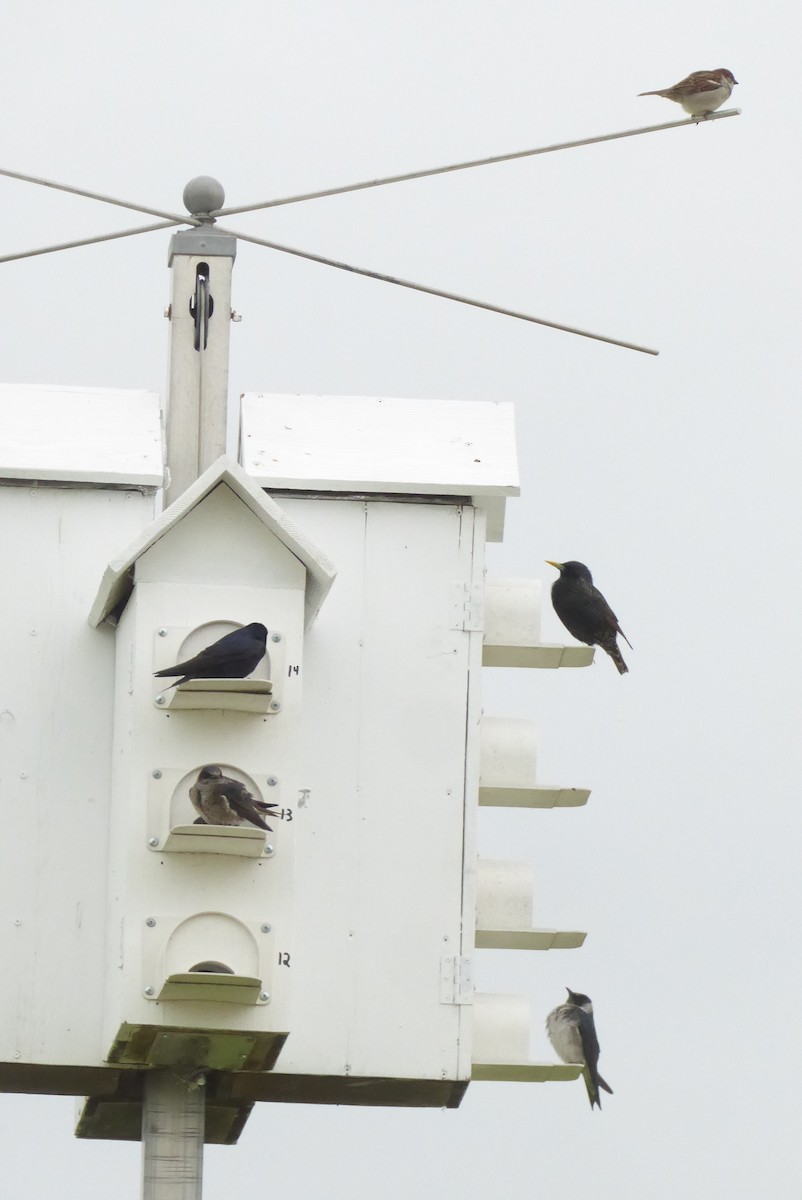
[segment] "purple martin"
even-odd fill
[[[602,594],[593,584],[591,572],[583,563],[572,561],[562,563],[546,560],[548,564],[558,569],[560,573],[551,590],[553,607],[557,615],[573,637],[589,645],[598,645],[612,658],[620,674],[629,672],[615,639],[618,633],[631,646],[619,624],[616,616]]]
[[[262,623],[252,623],[223,636],[202,650],[192,658],[169,668],[163,669],[154,673],[156,677],[184,676],[169,686],[177,686],[191,679],[223,678],[227,679],[244,678],[252,672],[264,656],[266,649],[267,628]]]
[[[267,825],[262,814],[269,815],[277,804],[256,800],[241,781],[225,776],[219,766],[210,764],[202,767],[195,783],[189,789],[190,800],[202,819],[195,822],[211,825],[236,826],[249,822],[264,830],[272,832],[271,826]]]
[[[613,1095],[612,1089],[598,1073],[597,1066],[600,1050],[595,1028],[592,1003],[588,996],[566,989],[568,993],[568,1002],[560,1005],[549,1014],[546,1021],[546,1029],[549,1039],[557,1054],[564,1062],[583,1065],[583,1075],[592,1109],[596,1105],[601,1109],[599,1087]]]

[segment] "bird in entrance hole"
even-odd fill
[[[272,828],[264,821],[264,815],[270,816],[276,804],[255,799],[242,782],[224,775],[221,766],[210,764],[202,767],[195,782],[189,789],[190,799],[200,818],[195,824],[204,823],[210,825],[239,826],[247,822],[272,833]]]
[[[243,678],[250,674],[265,655],[268,630],[262,623],[252,623],[223,636],[203,649],[192,658],[168,668],[153,673],[157,677],[183,676],[169,687],[176,686],[192,679],[224,678],[228,679]]]
[[[619,633],[631,648],[631,644],[621,628],[615,614],[600,591],[594,586],[591,572],[583,563],[572,561],[561,563],[546,559],[548,564],[558,568],[560,575],[551,588],[552,601],[555,612],[572,636],[589,645],[599,645],[613,660],[619,672],[626,673],[628,669],[619,649],[616,638]]]
[[[563,1062],[583,1065],[583,1074],[592,1110],[595,1104],[601,1109],[599,1087],[613,1095],[612,1089],[599,1074],[597,1067],[600,1049],[595,1027],[592,1002],[588,996],[568,990],[568,1001],[556,1007],[548,1016],[546,1022],[547,1035],[557,1054]]]

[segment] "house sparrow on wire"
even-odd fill
[[[694,72],[677,84],[665,89],[640,93],[641,96],[656,95],[679,103],[690,116],[703,119],[720,107],[728,100],[737,81],[729,69],[722,69]]]

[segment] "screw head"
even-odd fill
[[[155,779],[160,779],[162,776],[162,771],[159,769],[154,769],[152,772],[152,777]]]
[[[273,633],[271,636],[271,641],[278,644],[282,639],[282,635],[279,633]]]
[[[155,992],[155,988],[149,985],[144,988],[144,994],[149,997],[153,996]]]
[[[168,632],[166,628],[161,626],[158,630],[158,636],[162,637],[166,637]]]
[[[159,839],[156,837],[150,837],[148,840],[148,845],[152,848],[158,847],[159,843]]]
[[[268,1002],[270,999],[270,995],[267,991],[262,991],[259,995],[260,1001],[264,1002]]]
[[[272,856],[275,852],[275,847],[269,843],[265,845],[265,856]]]
[[[270,705],[270,710],[274,712],[280,711],[281,706],[280,702],[273,700]]]
[[[278,782],[278,777],[272,775],[267,778],[267,782],[268,786],[272,787],[276,786]]]
[[[268,923],[263,923],[261,926],[261,931],[264,933],[270,933],[272,926]]]
[[[163,705],[166,703],[166,699],[163,694],[159,694],[156,698],[156,705]]]
[[[151,928],[156,927],[156,919],[152,917],[148,917],[146,920],[146,925]]]

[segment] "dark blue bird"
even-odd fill
[[[612,1089],[599,1074],[597,1067],[600,1049],[595,1029],[592,1002],[588,996],[568,990],[568,1001],[554,1009],[548,1016],[546,1022],[547,1034],[558,1056],[566,1063],[583,1065],[583,1075],[592,1109],[596,1105],[601,1109],[599,1087],[613,1095]]]
[[[619,649],[616,638],[618,633],[631,646],[619,624],[615,614],[600,591],[594,585],[590,570],[582,562],[570,561],[562,563],[546,560],[548,564],[558,568],[560,575],[551,588],[552,601],[555,612],[572,636],[589,645],[599,645],[613,660],[619,672],[626,673],[628,669]]]
[[[172,687],[192,679],[223,678],[227,679],[244,678],[252,672],[264,656],[266,651],[267,628],[262,623],[251,623],[224,636],[202,650],[192,658],[169,668],[162,669],[153,674],[157,677],[181,676]]]

